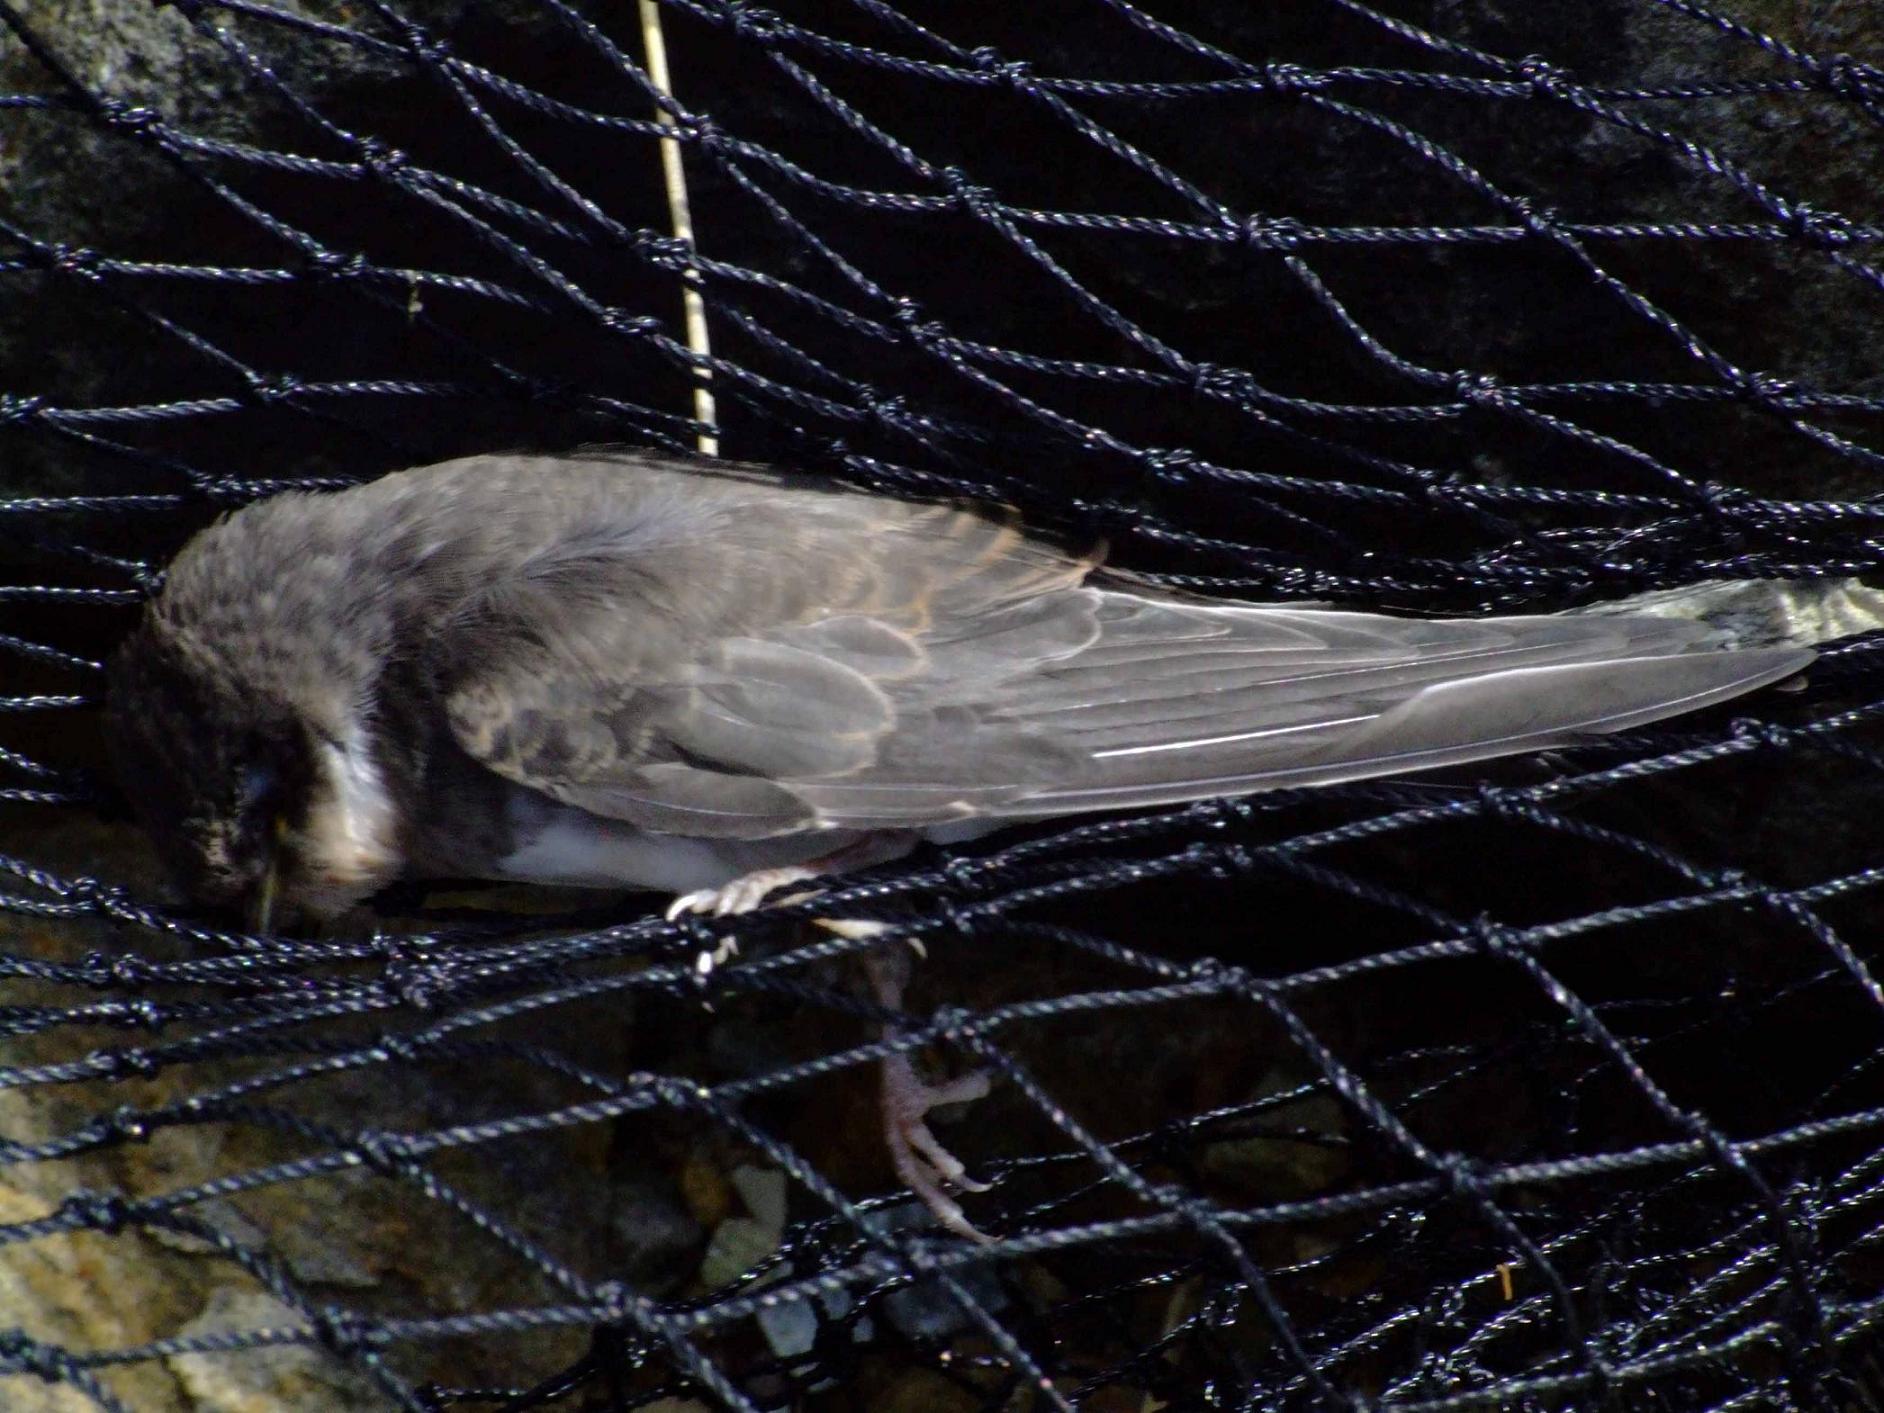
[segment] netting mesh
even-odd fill
[[[653,88],[627,8],[548,1],[0,3],[0,543],[0,810],[0,1385],[9,1408],[700,1408],[1875,1407],[1884,1282],[1884,995],[1878,983],[1882,664],[1868,639],[1831,650],[1802,691],[1455,778],[1288,793],[1030,831],[916,858],[737,924],[744,958],[703,978],[692,959],[734,923],[662,923],[644,898],[549,914],[515,894],[396,895],[371,937],[229,936],[171,902],[112,800],[94,745],[98,662],[189,530],[255,496],[503,446],[692,445],[691,389],[710,380],[726,454],[789,462],[890,491],[998,495],[1050,526],[1109,536],[1114,561],[1201,591],[1418,610],[1551,609],[1705,577],[1826,577],[1877,568],[1884,372],[1884,68],[1884,22],[1873,7],[1675,0],[1218,3],[665,0],[675,98]],[[991,1247],[938,1235],[889,1175],[872,1109],[873,1063],[894,1049],[996,1081],[944,1134],[991,1191],[966,1200]],[[885,918],[928,951],[902,1018],[862,1000],[852,944],[804,926],[811,915]],[[698,248],[669,236],[661,135],[684,149]],[[682,287],[704,297],[712,354],[682,333]]]

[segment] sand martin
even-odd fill
[[[568,456],[490,455],[409,470],[340,493],[288,493],[229,514],[188,543],[113,664],[108,722],[127,793],[186,890],[201,902],[246,907],[254,924],[341,912],[398,879],[473,878],[677,892],[676,907],[736,913],[783,885],[1016,823],[1414,771],[1546,748],[1716,703],[1800,671],[1814,654],[1793,646],[1735,649],[1697,622],[1621,615],[1429,619],[1184,597],[1025,532],[1002,510],[900,500],[770,470],[602,451]],[[903,1093],[901,1172],[925,1105]]]

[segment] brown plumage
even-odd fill
[[[402,473],[335,495],[286,495],[231,515],[192,541],[114,667],[113,734],[130,788],[195,891],[228,900],[258,886],[262,851],[275,854],[284,900],[332,912],[400,875],[523,878],[708,890],[754,868],[883,855],[860,841],[958,836],[1003,823],[1450,765],[1557,744],[1713,703],[1799,670],[1812,654],[1795,648],[1724,651],[1707,628],[1678,620],[1608,616],[1433,620],[1181,599],[1027,536],[1000,514],[872,496],[770,472],[601,452],[570,457],[482,456]],[[269,838],[243,825],[266,813]]]

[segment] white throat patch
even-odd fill
[[[299,836],[299,865],[296,874],[298,900],[318,913],[339,912],[385,885],[400,872],[395,809],[358,726],[355,722],[345,744],[318,743],[315,756],[317,778],[307,819]]]

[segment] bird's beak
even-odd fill
[[[259,885],[251,898],[247,919],[247,925],[250,932],[257,935],[267,935],[271,932],[279,889],[279,870],[276,855],[271,852]]]
[[[248,929],[255,935],[269,935],[272,931],[280,892],[281,856],[286,827],[284,822],[278,820],[273,829],[263,873],[250,902],[247,920]]]

